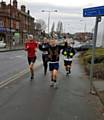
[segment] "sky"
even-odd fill
[[[92,32],[92,31],[94,27],[95,22],[95,18],[84,18],[82,14],[83,12],[83,8],[91,7],[96,6],[103,6],[104,4],[104,0],[18,0],[18,5],[20,9],[20,5],[24,4],[25,5],[27,10],[29,9],[30,10],[30,14],[36,19],[43,19],[45,22],[47,26],[48,22],[48,12],[40,12],[43,10],[48,11],[46,10],[52,11],[56,10],[59,12],[51,12],[50,17],[50,30],[53,22],[54,22],[56,27],[58,22],[58,21],[62,21],[64,30],[66,32],[74,33],[79,32],[84,32],[82,31],[88,32]],[[3,0],[6,1],[8,4],[10,0]],[[47,32],[47,29],[46,30]]]

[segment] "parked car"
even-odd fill
[[[5,43],[2,41],[0,41],[0,48],[6,48],[6,43]]]

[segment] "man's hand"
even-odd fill
[[[38,42],[39,46],[41,43],[42,42]]]
[[[30,48],[28,47],[30,46],[26,46],[26,49]]]
[[[64,38],[64,42],[67,42],[66,38],[65,40]]]

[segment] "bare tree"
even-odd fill
[[[35,25],[35,30],[41,30],[41,24],[36,22]]]
[[[55,28],[55,23],[53,22],[51,30],[51,33],[53,33]]]
[[[57,25],[56,31],[58,32],[56,33],[61,33],[59,34],[63,33],[63,25],[61,21],[59,21]]]
[[[61,39],[63,31],[63,25],[61,21],[59,21],[57,25],[57,28],[56,28],[58,39]]]
[[[46,27],[46,24],[44,20],[40,19],[38,19],[37,22],[37,24],[40,24],[40,28],[38,29],[42,29],[40,30],[45,31]]]

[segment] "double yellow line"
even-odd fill
[[[16,80],[24,75],[30,71],[27,69],[24,70],[18,73],[13,76],[12,76],[6,80],[4,80],[1,82],[0,83],[0,88],[2,88],[7,85]],[[35,65],[35,69],[42,65],[42,63],[38,64],[36,67]]]
[[[27,73],[28,73],[28,69],[24,70],[20,72],[19,73],[14,75],[15,76],[12,76],[6,80],[4,80],[1,82],[0,83],[0,88],[4,87],[5,86],[19,78]]]

